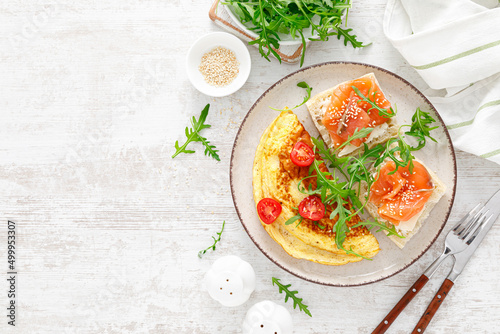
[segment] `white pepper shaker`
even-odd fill
[[[254,304],[247,312],[242,328],[243,334],[293,334],[293,320],[288,310],[282,306],[268,300],[267,300]]]
[[[213,264],[210,270],[206,273],[204,283],[207,290],[212,298],[225,306],[232,307],[241,305],[247,301],[255,288],[255,272],[251,265],[237,256],[231,255],[218,258]]]

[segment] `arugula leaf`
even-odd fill
[[[372,43],[365,45],[363,43],[357,40],[357,36],[353,34],[351,34],[352,28],[348,29],[343,29],[339,27],[336,27],[337,33],[337,39],[338,37],[339,41],[342,36],[344,40],[344,46],[347,46],[348,41],[354,48],[358,48],[365,47],[371,44]]]
[[[396,169],[388,174],[394,174],[398,167],[404,167],[409,166],[409,171],[412,172],[413,168],[413,161],[414,157],[412,152],[419,150],[425,146],[426,142],[426,137],[436,142],[436,141],[430,134],[431,131],[439,127],[438,126],[430,127],[429,125],[436,120],[427,112],[422,111],[419,107],[412,117],[412,125],[402,125],[398,131],[398,136],[389,140],[386,144],[384,153],[375,161],[375,167],[379,166],[388,158],[392,160],[396,165]],[[405,140],[406,136],[412,136],[418,139],[418,145],[414,147],[412,146]],[[410,127],[410,130],[403,135],[401,129],[404,127]]]
[[[200,140],[205,147],[205,153],[204,151],[205,156],[210,156],[218,161],[220,161],[220,158],[217,153],[218,151],[215,146],[216,145],[211,145],[209,141],[207,141],[207,139],[201,136],[199,136]]]
[[[208,103],[202,111],[198,120],[193,116],[191,120],[192,128],[186,127],[185,132],[187,139],[185,143],[180,147],[178,141],[175,142],[175,146],[176,152],[172,156],[174,159],[178,154],[183,153],[190,154],[195,153],[195,151],[186,149],[189,143],[194,142],[201,142],[205,147],[205,154],[213,158],[218,161],[220,161],[220,158],[217,152],[219,152],[214,145],[211,145],[209,141],[205,137],[201,136],[199,132],[204,129],[212,127],[210,125],[204,123],[207,117],[210,105]]]
[[[346,189],[344,189],[344,185],[348,182],[341,182],[337,179],[335,180],[330,178],[332,173],[320,171],[319,166],[323,163],[320,161],[315,159],[313,163],[314,169],[316,173],[317,188],[315,192],[317,193],[321,193],[321,187],[328,187],[328,191],[334,196],[337,195],[343,198],[349,196],[350,192]]]
[[[335,244],[338,249],[344,250],[348,254],[354,255],[368,260],[372,260],[360,254],[359,254],[352,250],[352,246],[348,251],[343,245],[345,240],[350,230],[346,222],[351,219],[349,218],[352,216],[351,211],[347,209],[348,202],[343,198],[337,195],[336,202],[337,206],[332,213],[330,217],[332,220],[336,216],[338,216],[338,221],[334,224],[335,240]]]
[[[222,233],[224,229],[225,223],[225,221],[223,221],[223,223],[222,228],[220,232],[217,232],[218,238],[216,239],[213,235],[212,237],[214,241],[214,243],[210,246],[207,248],[203,250],[198,253],[198,257],[201,258],[207,251],[211,249],[212,249],[214,252],[216,248],[216,244],[220,241]]]
[[[285,225],[289,225],[294,223],[296,221],[303,218],[302,217],[300,214],[298,214],[294,216],[289,219],[285,222]]]
[[[330,0],[321,0],[325,5],[331,8],[333,8],[333,2]]]
[[[382,165],[387,158],[393,161],[396,165],[394,170],[388,173],[389,176],[395,173],[399,167],[405,167],[409,165],[409,171],[412,172],[413,168],[413,161],[414,157],[411,153],[411,147],[405,142],[400,130],[398,130],[398,138],[392,138],[386,142],[384,151],[382,155],[375,161],[374,166],[375,167]]]
[[[278,278],[272,277],[272,283],[273,285],[277,285],[279,289],[279,293],[285,292],[285,301],[286,303],[290,297],[293,301],[293,306],[294,310],[298,305],[300,311],[302,311],[311,317],[312,317],[307,305],[306,305],[302,302],[303,298],[300,298],[296,296],[298,292],[299,291],[292,291],[290,290],[291,284],[286,285],[282,284]]]
[[[324,158],[324,162],[330,162],[329,168],[336,168],[341,165],[345,163],[348,159],[348,157],[338,158],[332,153],[330,151],[326,146],[324,142],[319,138],[310,137],[315,147],[320,155]]]
[[[290,108],[287,110],[292,110],[297,108],[301,106],[307,102],[310,98],[311,96],[311,92],[313,88],[308,85],[305,81],[302,81],[297,84],[298,87],[306,89],[306,94],[307,94],[304,98],[303,102],[290,109]],[[279,109],[271,107],[270,108],[276,111],[283,111],[286,109]]]
[[[322,225],[317,221],[313,221],[314,225],[316,225],[318,227],[322,230],[323,230],[327,227]]]
[[[349,136],[347,140],[339,146],[335,148],[336,153],[337,152],[341,150],[341,149],[352,142],[353,140],[367,137],[373,130],[373,128],[366,127],[368,128],[356,128],[354,132],[351,136]]]
[[[364,96],[358,88],[354,86],[351,86],[355,92],[360,98],[361,96],[361,101],[363,101],[369,104],[370,104],[371,108],[368,109],[367,112],[368,113],[375,108],[380,116],[388,118],[393,117],[396,115],[396,111],[394,111],[392,107],[389,109],[385,109],[380,107],[373,101],[368,97]],[[374,100],[377,92],[376,91],[372,93]],[[368,92],[368,96],[370,96],[370,92]],[[358,99],[358,103],[359,105],[359,101]]]
[[[379,222],[375,219],[374,221],[361,221],[355,225],[354,224],[353,228],[361,226],[365,226],[366,227],[370,230],[375,227],[378,228],[375,232],[378,232],[383,230],[387,232],[388,232],[388,236],[394,235],[400,238],[405,238],[405,237],[399,234],[396,229],[394,225],[391,225],[391,227],[389,227],[385,224]]]
[[[367,182],[369,185],[371,176],[370,176],[366,167],[381,155],[385,148],[383,145],[379,144],[369,149],[367,144],[363,143],[364,147],[364,151],[359,158],[354,157],[351,159],[349,161],[346,168],[348,173],[350,177],[349,181],[351,186],[358,182],[363,181]]]
[[[302,81],[297,84],[298,87],[306,89],[307,96],[304,99],[302,103],[294,107],[293,109],[297,108],[301,106],[307,102],[310,98],[311,96],[311,92],[313,88],[308,85],[305,81]]]
[[[303,49],[301,55],[299,66],[300,67],[302,67],[305,59],[305,55],[307,47],[307,42],[306,44],[305,38],[302,32],[302,31],[299,30],[299,35],[300,33]]]
[[[427,137],[435,142],[437,141],[434,138],[430,136],[430,131],[439,127],[437,126],[430,128],[429,125],[430,124],[437,121],[428,113],[423,111],[418,107],[416,111],[412,118],[412,124],[410,130],[404,134],[417,138],[419,144],[415,147],[411,147],[411,151],[415,151],[420,149],[425,146],[426,142],[425,136]]]

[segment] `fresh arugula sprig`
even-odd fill
[[[216,232],[218,236],[217,240],[213,235],[212,238],[214,241],[212,245],[203,250],[198,253],[198,257],[201,258],[208,250],[212,249],[212,251],[215,251],[217,243],[221,240],[221,236],[224,230],[225,225],[225,221],[223,221],[222,227],[220,232]]]
[[[351,219],[354,214],[349,210],[349,203],[346,199],[342,197],[337,195],[335,198],[335,202],[336,206],[332,213],[330,217],[332,219],[337,215],[338,219],[334,226],[335,236],[335,244],[338,249],[342,249],[348,254],[357,256],[363,258],[367,260],[372,260],[356,252],[351,248],[347,250],[344,246],[344,242],[347,236],[350,231],[349,227],[346,223]],[[352,198],[355,196],[351,196],[347,198]]]
[[[395,169],[387,174],[390,175],[395,173],[399,167],[405,168],[404,167],[408,166],[410,173],[413,171],[413,161],[414,157],[412,153],[411,146],[404,140],[404,136],[401,132],[401,128],[398,130],[398,134],[396,138],[392,138],[387,141],[383,152],[377,159],[374,164],[375,169],[381,165],[388,159],[392,160],[395,164]]]
[[[178,154],[183,153],[190,154],[195,153],[195,151],[186,149],[189,143],[194,142],[201,142],[205,147],[205,154],[213,158],[218,161],[220,161],[220,158],[217,152],[219,152],[214,145],[211,145],[209,141],[204,137],[200,135],[200,131],[207,128],[211,128],[211,125],[205,123],[209,110],[210,104],[207,104],[202,111],[200,116],[198,120],[193,116],[191,120],[192,128],[186,127],[185,132],[187,139],[185,143],[180,147],[178,141],[175,142],[175,146],[176,152],[172,156],[174,159]]]
[[[361,92],[357,87],[353,86],[351,86],[355,92],[362,99],[358,100],[358,104],[362,101],[367,103],[371,106],[370,107],[367,111],[367,113],[371,113],[369,112],[374,109],[377,110],[379,115],[383,117],[390,118],[395,116],[396,115],[396,111],[391,107],[387,109],[382,108],[369,98],[370,94],[372,94],[374,100],[375,100],[376,95],[377,91],[372,92],[368,91],[368,97],[361,93]]]
[[[342,37],[344,40],[344,46],[347,46],[348,41],[354,48],[358,48],[365,47],[371,45],[371,43],[367,44],[362,44],[364,43],[357,40],[357,36],[351,33],[352,29],[353,28],[347,29],[343,29],[338,26],[336,27],[336,33],[333,35],[336,35],[339,41]]]
[[[356,128],[353,134],[350,136],[348,138],[344,143],[335,148],[335,152],[338,152],[343,148],[352,142],[353,140],[367,137],[373,130],[373,128],[368,127],[366,128]]]
[[[346,165],[347,173],[349,176],[349,186],[351,187],[356,183],[360,184],[362,180],[363,181],[369,180],[370,176],[367,167],[370,164],[376,159],[379,158],[380,154],[384,151],[384,145],[377,145],[369,149],[367,144],[363,143],[364,147],[363,154],[357,157],[352,157]]]
[[[298,87],[303,88],[306,90],[306,95],[301,103],[290,109],[287,110],[292,110],[297,108],[303,105],[310,99],[312,90],[313,88],[308,85],[305,81],[302,81],[297,84]],[[284,111],[284,109],[279,109],[271,107],[270,108],[276,111]]]
[[[423,111],[418,107],[416,111],[412,118],[412,123],[409,131],[404,134],[415,137],[418,141],[418,145],[415,147],[411,147],[411,150],[414,151],[418,150],[424,147],[426,143],[426,137],[435,142],[437,141],[434,138],[430,136],[430,132],[439,126],[429,127],[429,125],[437,121],[428,113]]]
[[[253,41],[249,41],[249,45],[258,44],[259,51],[266,60],[270,61],[269,57],[271,53],[281,62],[281,58],[276,51],[279,47],[279,37],[276,31],[272,30],[272,26],[268,25],[266,17],[266,12],[264,9],[265,4],[262,0],[258,0],[258,8],[255,12],[256,14],[252,22],[257,26],[261,28],[260,33],[258,38]],[[267,47],[267,51],[263,49]]]
[[[303,102],[293,108],[294,109],[299,107],[303,105],[310,99],[312,90],[313,88],[308,85],[305,81],[302,81],[297,84],[298,87],[303,88],[306,90],[307,96],[305,97],[304,98]]]
[[[298,213],[296,215],[288,219],[285,223],[285,225],[289,225],[294,223],[294,222],[298,220],[298,222],[296,226],[297,228],[300,225],[304,218]],[[292,207],[293,210],[298,211],[298,208],[296,207]]]
[[[270,61],[269,56],[274,55],[281,62],[281,58],[277,51],[280,46],[280,34],[285,34],[301,40],[303,48],[299,66],[303,66],[307,42],[304,36],[304,30],[310,28],[315,37],[309,38],[309,40],[322,41],[327,41],[330,36],[337,36],[338,40],[343,39],[344,46],[350,43],[355,49],[367,46],[358,40],[352,29],[341,28],[342,18],[351,6],[350,0],[227,0],[222,3],[231,7],[242,23],[250,23],[254,26],[250,29],[260,35],[255,40],[248,43],[258,45],[261,56]]]
[[[297,227],[301,224],[304,218],[300,214],[295,215],[288,219],[285,223],[285,225],[290,225],[297,221],[298,219],[298,222],[296,226]],[[327,227],[322,225],[317,221],[312,221],[316,226],[322,230],[323,230]],[[298,210],[297,208],[293,208],[293,209]]]
[[[285,292],[285,301],[286,303],[290,297],[293,301],[293,306],[294,310],[298,305],[300,311],[302,311],[311,317],[312,317],[307,305],[306,305],[302,302],[303,298],[300,298],[296,296],[298,292],[299,291],[292,291],[290,290],[291,284],[286,285],[282,284],[278,278],[272,277],[272,284],[278,286],[279,290],[279,293]]]
[[[399,234],[396,229],[395,225],[391,225],[390,227],[383,223],[381,223],[377,220],[376,219],[372,221],[370,220],[365,221],[361,221],[352,227],[354,228],[358,227],[363,226],[367,227],[370,232],[373,228],[377,228],[378,229],[374,232],[386,231],[387,232],[387,236],[391,236],[394,235],[400,238],[405,238],[405,237]]]
[[[313,221],[314,225],[315,225],[322,230],[323,230],[327,227],[322,225],[317,221]]]
[[[396,138],[392,138],[386,143],[384,152],[375,162],[374,166],[377,167],[381,165],[386,159],[392,160],[396,165],[396,169],[388,173],[390,175],[395,173],[398,167],[404,167],[408,166],[410,173],[413,171],[413,161],[414,157],[412,152],[417,151],[424,147],[426,143],[426,138],[428,138],[435,142],[437,141],[430,135],[430,132],[439,126],[430,127],[430,124],[434,123],[435,119],[427,112],[422,111],[419,107],[412,117],[412,125],[402,125],[398,131],[398,135]],[[406,136],[411,136],[417,138],[418,142],[417,146],[413,146],[406,140]],[[410,130],[403,134],[401,129],[405,127],[410,127]]]
[[[327,148],[327,147],[323,140],[322,140],[318,138],[311,137],[312,142],[315,147],[317,152],[322,156],[324,157],[324,162],[327,163],[331,163],[327,166],[334,169],[334,170],[339,166],[343,164],[347,161],[348,157],[341,158],[337,158],[331,150]]]
[[[303,218],[300,214],[296,214],[298,215],[293,216],[286,221],[285,224],[286,225],[290,225],[297,221],[298,219],[298,222],[296,226],[297,228],[300,225],[303,219]]]
[[[331,201],[336,194],[344,198],[350,197],[351,201],[358,207],[362,206],[355,194],[352,187],[355,182],[358,182],[367,178],[367,172],[363,174],[358,173],[362,166],[354,167],[353,161],[357,161],[358,164],[362,162],[363,158],[359,159],[351,156],[338,157],[337,154],[343,146],[342,145],[331,151],[327,149],[325,144],[320,138],[311,138],[315,148],[322,158],[324,162],[329,164],[329,167],[333,169],[331,176],[337,186],[335,192],[328,191],[324,188],[319,191],[322,193],[329,192],[330,196],[326,198],[326,201]],[[366,137],[373,129],[371,128],[365,128],[360,130],[356,129],[352,136],[351,135],[345,143],[346,145],[355,139]],[[337,170],[348,182],[340,182],[336,175]],[[312,166],[314,166],[314,170],[318,173],[320,163],[315,161]],[[323,178],[328,178],[328,174],[324,174]],[[364,165],[362,170],[366,171],[366,167]],[[348,214],[349,218],[354,215]],[[348,166],[351,169],[347,170]],[[330,217],[333,218],[334,214]]]

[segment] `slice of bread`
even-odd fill
[[[446,191],[446,187],[444,184],[433,171],[428,168],[423,162],[417,159],[413,159],[421,163],[426,168],[430,175],[434,186],[433,192],[429,199],[425,204],[413,228],[409,231],[400,231],[396,225],[396,228],[401,235],[405,236],[405,238],[400,238],[397,236],[388,236],[399,248],[403,248],[413,235],[415,235],[421,227],[423,223],[429,215],[433,208],[439,201]],[[378,208],[373,202],[368,202],[365,207],[370,215],[388,226],[392,226],[392,223],[380,217],[378,213]],[[361,202],[364,204],[368,193],[368,188],[366,183],[362,181],[358,196]],[[370,173],[374,173],[378,172],[372,166],[370,169]],[[384,231],[387,235],[389,232]]]
[[[327,129],[322,122],[323,117],[329,106],[332,94],[340,85],[345,84],[345,82],[322,92],[312,97],[306,104],[312,119],[326,145],[332,150],[334,149],[334,145]],[[376,126],[365,143],[371,148],[378,144],[384,143],[391,138],[396,137],[399,126],[393,116],[384,124]],[[347,155],[352,156],[362,153],[364,149],[364,144],[358,147],[348,144],[338,154],[338,156],[343,156]],[[380,86],[374,74],[372,73],[368,73],[360,78],[371,77],[380,89],[381,90]]]

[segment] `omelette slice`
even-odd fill
[[[309,134],[292,111],[286,109],[269,126],[262,136],[256,151],[253,169],[253,184],[254,200],[256,205],[262,198],[273,198],[282,205],[282,211],[278,218],[271,224],[261,223],[271,237],[289,254],[293,257],[329,265],[341,265],[362,260],[361,257],[349,254],[335,245],[335,234],[332,229],[337,219],[322,218],[318,223],[326,228],[322,229],[311,220],[305,219],[299,224],[295,223],[287,225],[285,223],[288,219],[296,215],[295,209],[307,195],[300,192],[297,187],[299,181],[308,175],[309,167],[299,167],[290,160],[290,153],[296,142],[301,141],[313,148],[313,145]],[[353,228],[347,235],[343,245],[345,249],[351,249],[355,252],[368,258],[375,256],[379,250],[379,243],[366,227]],[[348,224],[349,228],[359,222],[361,218],[357,216],[352,218]],[[325,217],[329,217],[332,208],[329,208]],[[310,186],[315,187],[314,180]],[[327,171],[323,163],[322,168]]]

